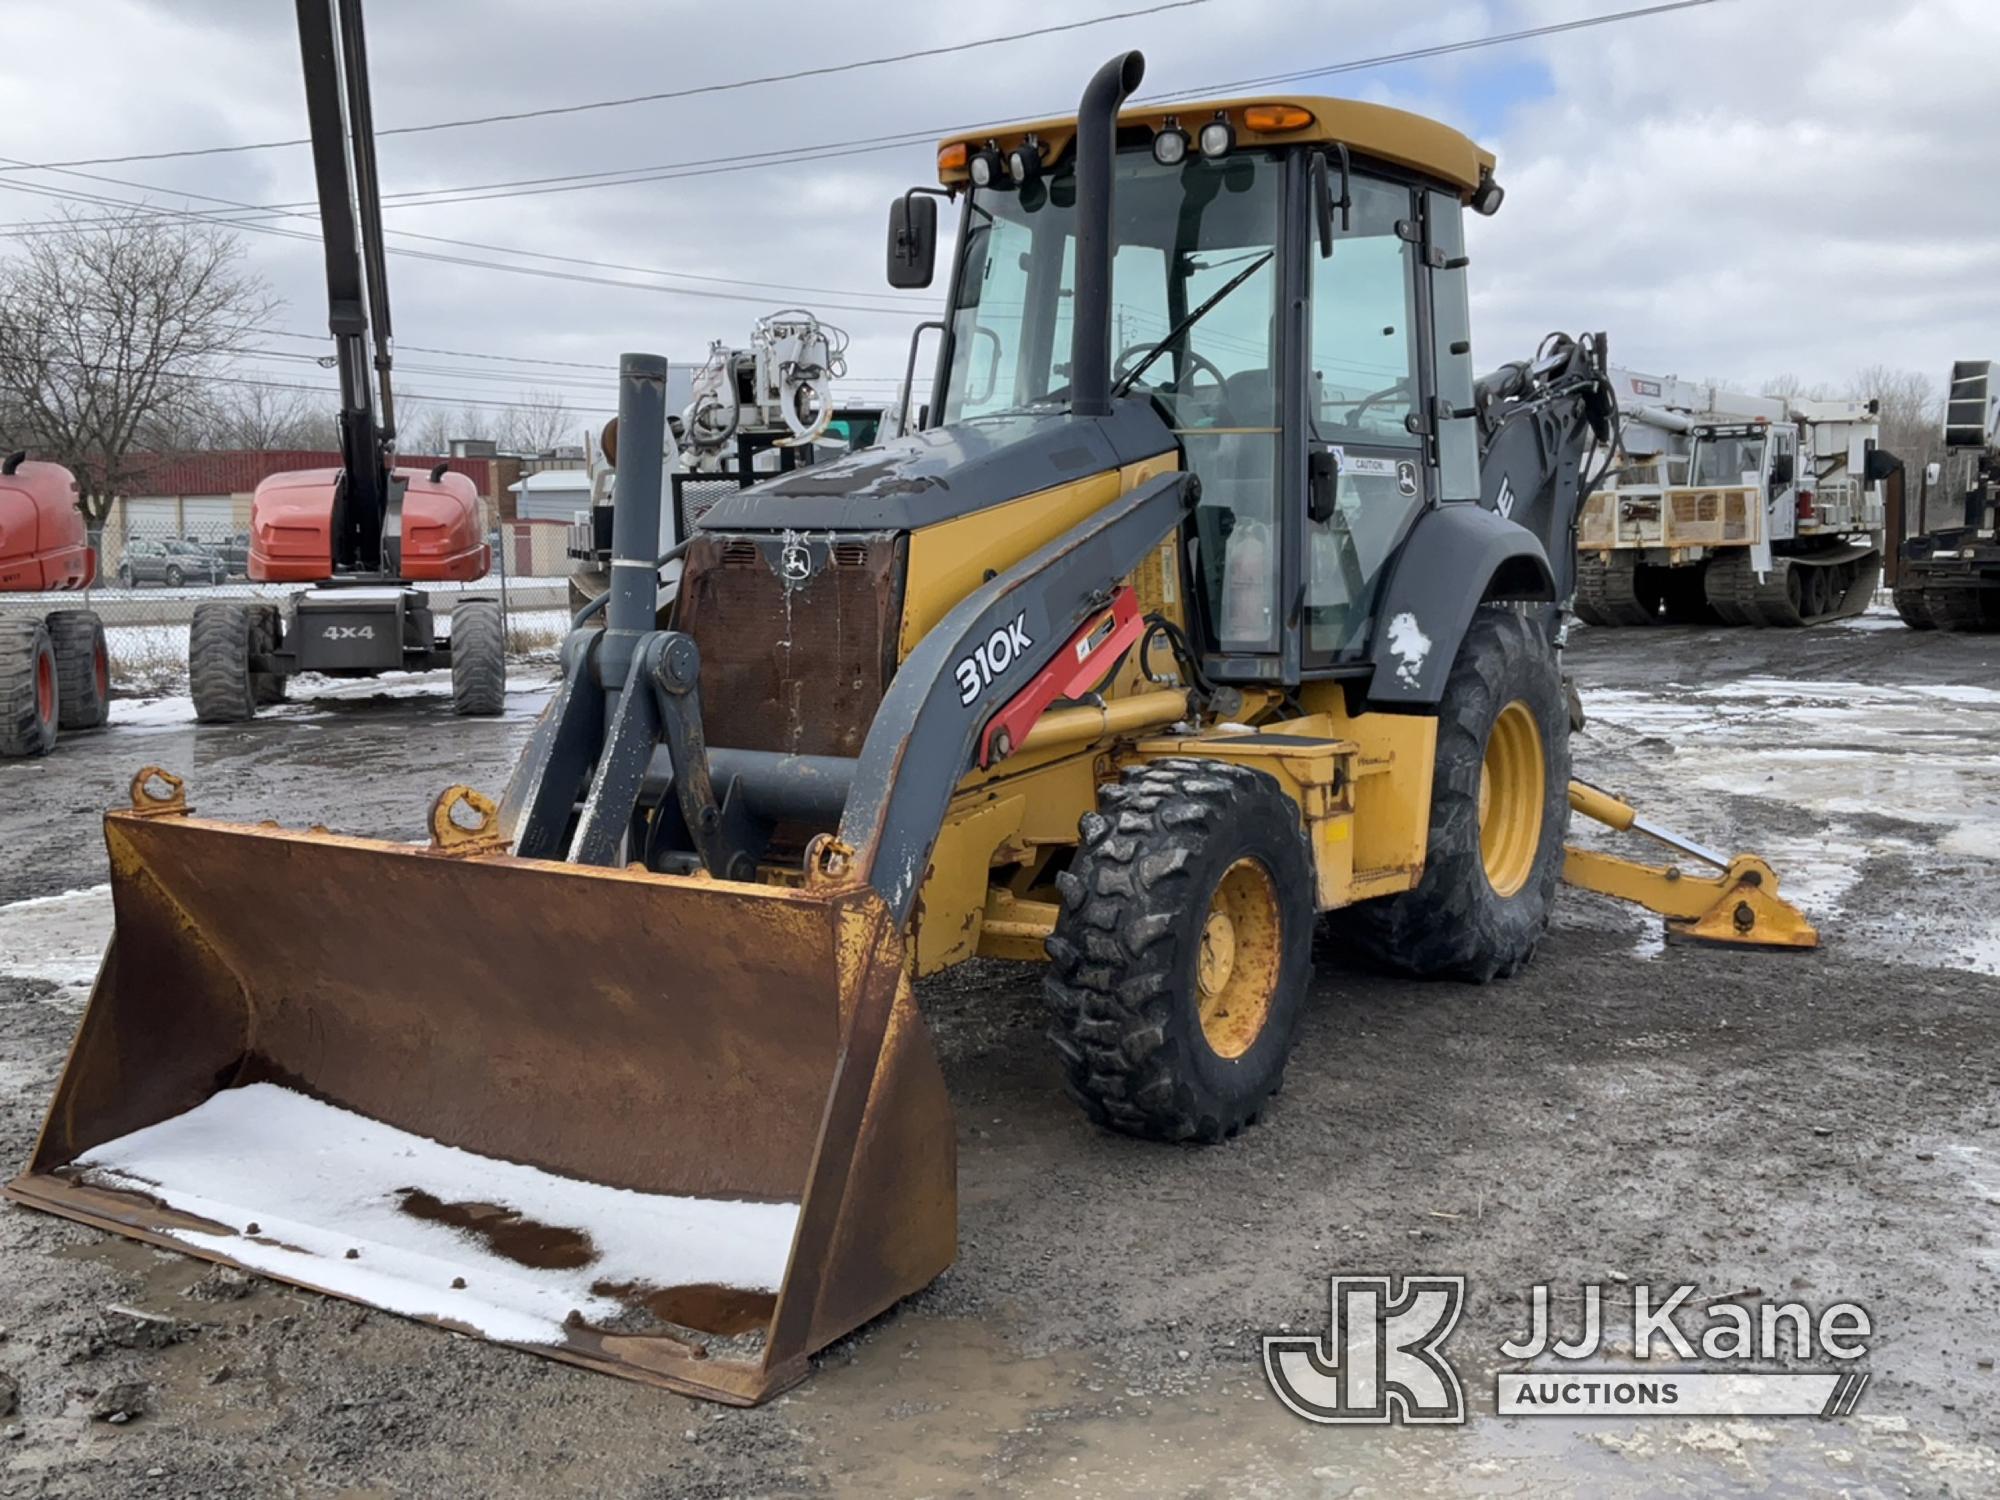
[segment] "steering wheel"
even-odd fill
[[[1342,426],[1356,426],[1363,414],[1374,404],[1398,396],[1407,396],[1410,384],[1408,377],[1404,377],[1387,387],[1369,394],[1351,406]]]
[[[1192,397],[1196,394],[1194,375],[1206,372],[1214,382],[1216,400],[1220,400],[1226,391],[1226,376],[1212,361],[1190,348],[1182,348],[1181,355],[1187,366],[1185,370],[1186,388],[1177,380],[1171,385],[1153,387],[1158,390],[1168,390],[1177,395]],[[1159,342],[1132,344],[1118,355],[1113,364],[1113,384],[1123,381],[1129,370],[1154,351],[1163,347]]]

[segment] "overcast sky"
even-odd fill
[[[935,178],[929,143],[838,153],[853,143],[1068,109],[1093,65],[1123,46],[1146,51],[1146,92],[1197,88],[1632,9],[1648,0],[1192,0],[1157,10],[1160,0],[1017,0],[1004,7],[596,0],[375,0],[368,31],[378,129],[732,82],[1146,9],[1154,13],[817,78],[549,118],[386,137],[379,144],[385,193],[407,193],[619,169],[710,162],[675,180],[388,208],[394,246],[626,284],[605,285],[393,256],[391,281],[403,387],[441,397],[503,400],[555,388],[581,413],[615,405],[610,371],[623,348],[697,360],[714,337],[742,341],[760,311],[805,304],[853,332],[851,398],[890,394],[913,326],[937,301],[888,293],[882,279],[884,208],[899,189]],[[1282,86],[1382,101],[1436,115],[1497,151],[1506,206],[1472,231],[1476,355],[1482,368],[1526,353],[1547,329],[1609,329],[1616,361],[1638,370],[1756,382],[1781,372],[1838,384],[1871,363],[1921,370],[1941,384],[1954,357],[2000,357],[2000,198],[1992,192],[2000,7],[1994,0],[1721,0],[1697,8]],[[7,0],[0,73],[0,168],[7,232],[60,206],[17,185],[200,210],[311,200],[310,157],[304,146],[75,168],[110,181],[14,166],[292,138],[305,129],[294,11],[288,0]],[[309,336],[325,328],[317,245],[251,231],[247,254],[289,304],[280,328]],[[330,375],[295,358],[321,346],[278,334],[243,375],[330,384]],[[397,230],[500,247],[476,250],[395,235]],[[773,165],[713,163],[761,151]],[[296,232],[311,218],[266,219]]]

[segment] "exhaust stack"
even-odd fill
[[[1078,109],[1076,144],[1077,209],[1075,295],[1070,379],[1072,411],[1079,416],[1102,417],[1110,413],[1112,234],[1113,185],[1117,116],[1124,101],[1136,90],[1145,72],[1144,54],[1134,49],[1112,58],[1099,69],[1084,90]]]

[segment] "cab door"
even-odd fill
[[[1307,255],[1310,306],[1306,325],[1306,442],[1330,457],[1335,475],[1332,504],[1316,513],[1306,499],[1301,657],[1306,671],[1333,669],[1368,660],[1376,630],[1376,606],[1391,563],[1420,512],[1429,505],[1446,501],[1477,502],[1479,485],[1460,205],[1455,197],[1391,178],[1355,174],[1351,180],[1352,210],[1347,228],[1336,230],[1332,256]]]

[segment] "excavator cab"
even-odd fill
[[[1551,539],[1566,544],[1591,396],[1541,359],[1476,392],[1470,364],[1460,212],[1499,203],[1488,156],[1448,128],[1372,104],[1264,99],[1120,112],[1144,71],[1136,52],[1100,67],[1071,117],[941,145],[940,179],[962,208],[930,426],[720,498],[666,559],[658,549],[666,361],[624,357],[610,589],[565,641],[561,680],[500,799],[460,785],[438,797],[428,847],[196,818],[175,779],[149,769],[107,823],[116,933],[32,1162],[8,1191],[33,1206],[563,1359],[729,1402],[759,1401],[803,1375],[810,1355],[931,1281],[955,1253],[955,1125],[912,981],[977,956],[1042,962],[1055,1076],[1093,1121],[1136,1137],[1214,1143],[1255,1122],[1279,1086],[1310,981],[1314,932],[1408,973],[1480,982],[1514,973],[1536,947],[1562,874],[1667,910],[1691,937],[1810,943],[1766,865],[1676,844],[1716,874],[1565,856],[1569,810],[1662,836],[1614,799],[1570,783]],[[936,204],[924,191],[895,209],[890,264],[899,285],[930,280]],[[680,588],[662,618],[656,574],[677,561]]]

